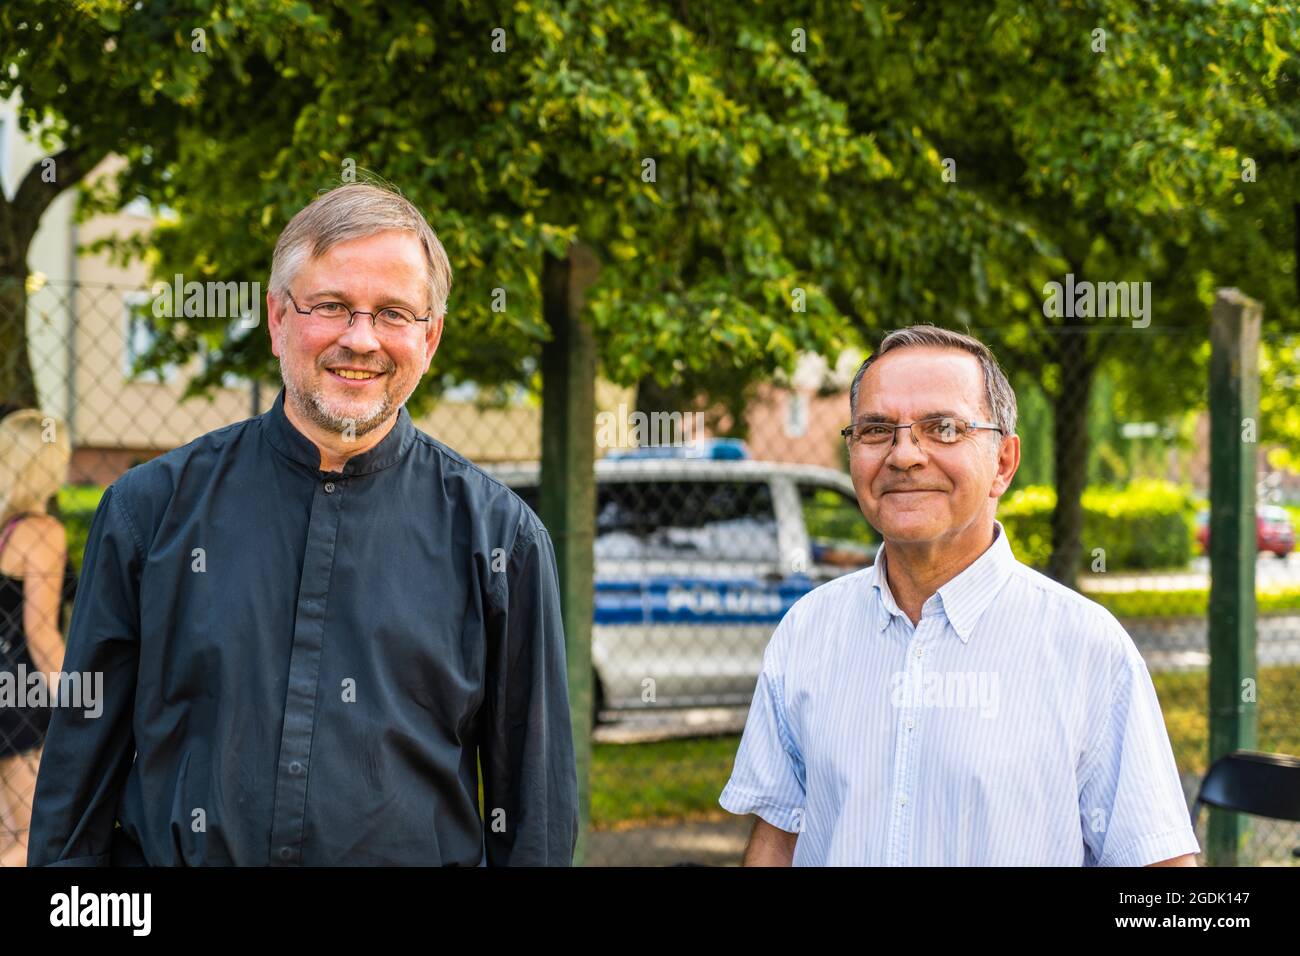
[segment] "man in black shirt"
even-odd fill
[[[102,717],[56,708],[37,785],[29,846],[29,864],[96,865],[130,861],[161,865],[570,865],[577,835],[577,788],[554,552],[546,528],[513,492],[414,426],[404,403],[429,368],[441,334],[451,276],[445,252],[420,213],[402,197],[372,185],[346,185],[323,195],[293,217],[277,244],[267,296],[268,325],[285,384],[269,413],[218,430],[126,473],[106,491],[91,527],[64,669],[105,675]]]

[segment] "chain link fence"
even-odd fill
[[[790,378],[751,389],[742,405],[704,402],[685,408],[646,407],[653,391],[599,386],[593,659],[595,696],[589,865],[736,864],[752,824],[719,808],[766,645],[782,615],[801,595],[825,581],[870,565],[881,542],[857,506],[840,429],[849,422],[848,383],[862,355],[808,358]],[[1164,409],[1152,400],[1150,376],[1133,373],[1133,349],[1194,357],[1206,338],[1183,332],[1067,329],[1051,334],[974,331],[996,352],[1018,393],[1023,464],[998,511],[1018,559],[1069,582],[1116,613],[1142,653],[1155,682],[1189,805],[1208,763],[1207,595],[1208,420],[1195,397]],[[38,406],[33,427],[66,435],[66,460],[51,510],[67,538],[67,567],[50,556],[62,536],[47,518],[12,523],[0,560],[4,667],[56,672],[90,520],[104,488],[125,470],[210,431],[268,409],[279,385],[230,379],[208,397],[183,399],[184,388],[205,358],[148,372],[137,368],[153,341],[145,291],[108,285],[47,282],[29,288],[27,334]],[[1270,464],[1266,426],[1261,445],[1258,674],[1259,750],[1300,754],[1300,568],[1288,505],[1300,505],[1300,479]],[[537,508],[541,409],[529,393],[489,394],[464,384],[447,391],[416,425],[497,475]],[[4,865],[21,865],[47,709],[6,705],[0,711],[0,801]],[[1295,865],[1300,826],[1253,820],[1244,862]],[[5,489],[41,479],[20,443],[0,471]],[[1071,521],[1054,520],[1057,493],[1081,502]]]

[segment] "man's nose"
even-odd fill
[[[907,468],[913,465],[924,462],[926,457],[916,440],[912,428],[896,428],[894,441],[886,460],[891,465],[898,468]]]
[[[356,352],[366,352],[377,351],[382,347],[374,328],[373,319],[369,313],[360,312],[354,315],[351,325],[345,329],[338,339],[338,343]]]

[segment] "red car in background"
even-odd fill
[[[1270,552],[1283,559],[1295,548],[1295,534],[1289,513],[1284,508],[1274,505],[1261,505],[1256,507],[1256,529],[1257,551]],[[1204,510],[1197,513],[1197,538],[1202,554],[1208,553],[1209,539],[1209,512]]]

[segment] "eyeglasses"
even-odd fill
[[[850,451],[856,446],[863,446],[873,451],[882,451],[893,446],[897,438],[897,430],[901,428],[910,429],[915,444],[928,449],[949,447],[962,441],[971,431],[982,429],[1002,432],[1001,428],[995,424],[964,420],[945,416],[929,418],[909,423],[895,423],[875,421],[861,422],[847,426],[840,431]],[[915,426],[920,426],[920,441],[918,439]]]
[[[392,332],[399,332],[408,329],[418,322],[430,322],[430,316],[418,317],[409,309],[398,306],[387,306],[375,312],[349,309],[343,302],[329,301],[319,303],[306,310],[299,308],[291,293],[286,293],[296,312],[309,316],[313,322],[322,327],[339,327],[346,318],[346,327],[351,327],[357,314],[371,315],[372,328]]]

